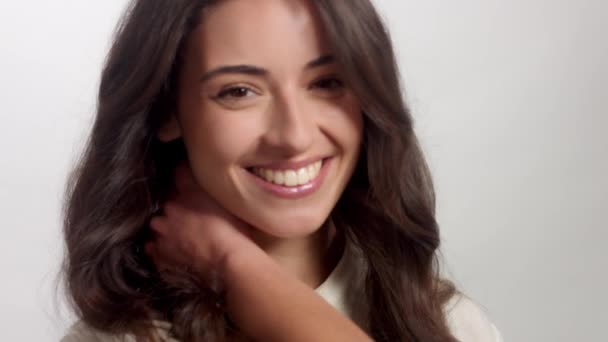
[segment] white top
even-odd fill
[[[363,300],[364,273],[363,262],[359,254],[351,247],[346,249],[339,263],[329,276],[315,291],[337,310],[355,322],[364,330],[369,332],[365,316],[365,304]],[[455,295],[446,305],[444,309],[450,330],[454,337],[463,342],[502,342],[502,338],[496,327],[488,318],[482,309],[471,300],[461,295]],[[77,322],[60,342],[135,342],[134,337],[129,335],[123,336],[113,336],[93,330],[81,322]],[[154,322],[158,327],[158,335],[165,342],[179,342],[166,334],[170,328],[170,324],[165,322]]]

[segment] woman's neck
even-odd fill
[[[333,224],[326,224],[311,235],[299,238],[289,239],[275,238],[257,231],[253,237],[254,241],[270,256],[287,271],[312,288],[316,288],[324,282],[337,264],[342,254],[343,248],[343,244],[342,239],[337,238]]]

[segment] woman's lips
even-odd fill
[[[249,169],[251,175],[254,179],[255,183],[262,187],[264,190],[280,197],[289,198],[298,198],[306,196],[314,192],[320,187],[325,176],[331,164],[331,158],[327,158],[303,166],[297,169],[275,169],[258,167]]]
[[[267,181],[267,182],[288,187],[294,187],[300,185],[305,185],[316,178],[319,174],[322,164],[322,160],[318,160],[318,161],[301,167],[297,169],[277,169],[256,167],[251,170],[253,173]]]

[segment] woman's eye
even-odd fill
[[[313,88],[317,88],[322,90],[331,91],[341,91],[344,87],[344,83],[339,79],[335,77],[329,77],[317,81],[313,84]]]
[[[217,94],[216,98],[221,99],[228,99],[226,100],[233,99],[245,98],[252,95],[252,90],[246,87],[230,87],[232,88],[228,88],[221,91]]]

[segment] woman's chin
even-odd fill
[[[318,231],[326,220],[324,219],[305,219],[301,218],[297,220],[286,220],[278,222],[268,222],[256,225],[254,235],[261,235],[266,237],[266,239],[301,239],[312,235]]]

